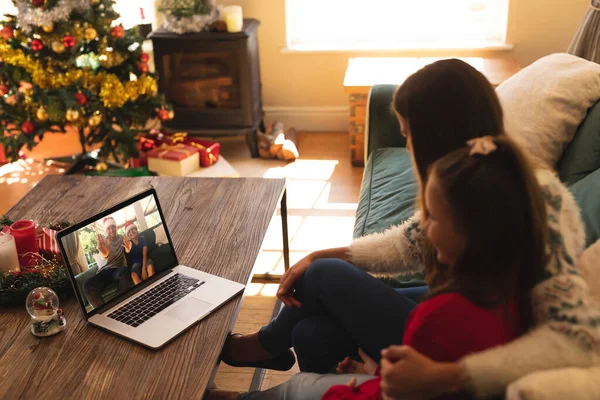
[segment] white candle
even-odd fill
[[[221,9],[222,18],[225,22],[227,26],[227,30],[232,33],[241,31],[243,27],[243,20],[242,7],[235,5],[233,6],[226,6]]]
[[[9,234],[4,233],[0,233],[0,270],[6,272],[11,270],[16,271],[20,270],[19,266],[19,262],[17,253],[16,244],[13,236]]]

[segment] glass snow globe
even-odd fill
[[[59,307],[59,300],[57,295],[52,289],[45,287],[39,287],[32,290],[27,297],[26,302],[26,308],[31,317],[31,332],[36,336],[44,337],[53,335],[63,330],[67,324],[62,311]]]

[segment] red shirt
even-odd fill
[[[514,301],[507,305],[491,309],[479,307],[459,293],[444,293],[436,296],[418,305],[408,317],[404,333],[403,344],[411,346],[416,350],[436,361],[452,362],[457,361],[467,354],[474,353],[496,346],[504,344],[516,338],[519,334],[517,309]],[[380,383],[380,377],[362,383],[354,392],[347,385],[336,385],[329,389],[322,399],[327,400],[345,399],[362,400],[381,400]]]

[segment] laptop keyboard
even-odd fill
[[[133,327],[137,327],[152,317],[188,294],[206,282],[188,276],[177,273],[130,302],[122,306],[108,315],[108,317]]]

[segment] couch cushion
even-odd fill
[[[597,102],[593,107],[589,109],[587,116],[583,122],[579,127],[575,136],[564,152],[562,158],[559,162],[557,167],[561,181],[568,185],[572,185],[594,171],[600,168],[600,102]]]
[[[360,237],[373,232],[379,232],[410,217],[414,212],[415,202],[418,186],[411,162],[410,154],[403,148],[384,148],[375,150],[369,158],[364,173],[354,231],[354,237]]]
[[[587,111],[600,97],[600,65],[568,54],[553,54],[540,59],[501,84],[496,90],[503,107],[507,134],[515,139],[536,160],[554,168],[566,147],[572,140],[578,127],[586,116]]]
[[[586,247],[593,243],[600,238],[600,202],[597,200],[600,199],[600,169],[580,180],[569,188],[581,210],[581,214],[585,225],[586,233]]]

